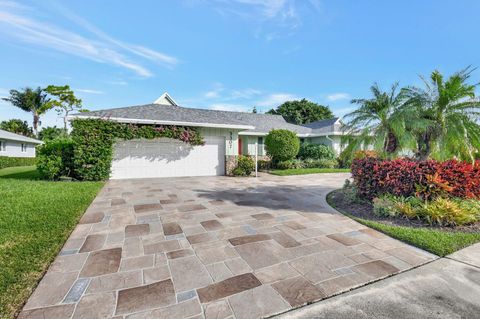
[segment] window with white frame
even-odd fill
[[[21,146],[21,152],[27,152],[27,144],[26,143],[22,143]]]
[[[6,151],[6,141],[0,140],[0,152],[2,152]]]

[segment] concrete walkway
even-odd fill
[[[480,243],[457,252],[447,257],[436,260],[420,267],[358,289],[279,316],[278,319],[322,319],[354,319],[371,318],[394,319],[402,318],[406,319],[441,318],[480,318]]]
[[[180,178],[109,181],[88,209],[43,279],[24,307],[19,318],[122,318],[127,319],[150,318],[222,318],[252,319],[278,314],[429,262],[436,257],[361,225],[337,212],[327,205],[325,197],[328,192],[341,187],[348,174],[319,174],[306,176],[280,177],[267,175],[257,178]]]

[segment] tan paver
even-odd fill
[[[348,174],[323,174],[319,175],[284,177],[262,175],[258,178],[234,178],[222,177],[113,180],[108,182],[88,209],[20,314],[19,318],[93,318],[98,317],[130,319],[151,318],[256,318],[269,316],[370,282],[430,261],[434,256],[390,238],[383,234],[365,227],[338,213],[326,204],[325,195],[331,190],[341,187]]]

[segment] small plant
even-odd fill
[[[305,167],[304,163],[301,160],[295,159],[292,160],[284,161],[277,162],[276,165],[275,165],[277,169],[285,170],[286,169],[298,169],[305,168]]]
[[[390,195],[384,195],[373,199],[373,211],[375,215],[383,217],[395,217],[399,215],[400,214],[398,210],[397,209],[395,199]]]
[[[233,171],[232,173],[236,176],[249,176],[255,169],[255,165],[254,161],[251,157],[247,156],[239,156],[238,159],[237,166]]]
[[[463,203],[466,202],[458,199],[440,198],[440,197],[424,204],[421,209],[421,217],[431,224],[437,224],[441,226],[458,226],[470,224],[479,221],[478,205],[470,203]]]

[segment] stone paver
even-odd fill
[[[262,175],[258,178],[238,178],[220,177],[125,180],[109,181],[89,207],[49,270],[26,304],[19,318],[123,318],[254,318],[271,316],[351,289],[431,261],[434,256],[399,242],[355,222],[330,208],[325,201],[325,196],[329,191],[341,187],[348,174],[324,174],[320,175],[283,177]]]

